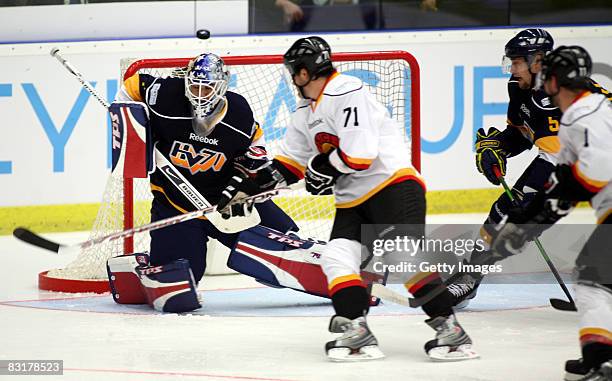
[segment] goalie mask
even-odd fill
[[[228,87],[229,78],[229,74],[222,59],[217,55],[210,53],[205,53],[195,57],[189,64],[185,76],[185,94],[193,107],[194,115],[199,118],[205,118],[215,111],[215,108],[224,97]]]

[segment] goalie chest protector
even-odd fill
[[[139,88],[141,95],[149,109],[151,129],[156,146],[172,163],[202,194],[210,203],[216,203],[222,190],[226,186],[234,172],[233,160],[246,152],[252,141],[256,125],[251,108],[245,98],[238,94],[230,91],[226,93],[226,113],[207,137],[196,134],[193,129],[192,107],[185,95],[185,86],[183,78],[158,78],[147,75],[140,75]],[[167,197],[161,196],[156,191],[154,196],[164,203],[168,204],[166,197],[183,209],[189,211],[194,210],[193,205],[167,181],[164,175],[157,171],[151,175],[151,183],[155,186],[162,188]]]

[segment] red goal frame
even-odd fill
[[[333,62],[359,61],[374,60],[378,61],[391,60],[404,60],[410,68],[410,103],[411,119],[410,123],[412,164],[419,171],[421,170],[420,113],[420,69],[417,61],[413,55],[405,51],[372,51],[368,52],[332,53]],[[46,271],[39,274],[39,289],[66,292],[90,292],[101,293],[110,291],[107,279],[88,280],[82,279],[64,279],[49,277]],[[186,67],[192,57],[178,58],[141,59],[133,62],[124,73],[123,79],[127,79],[141,69],[146,69],[181,67]],[[245,65],[283,64],[283,55],[246,55],[244,56],[228,56],[222,57],[227,66]],[[132,178],[124,178],[123,185],[123,212],[124,218],[123,225],[124,229],[130,229],[134,227],[134,187]],[[123,245],[124,253],[133,252],[134,243],[132,237],[125,239]]]

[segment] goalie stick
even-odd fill
[[[117,232],[71,245],[64,245],[48,240],[33,232],[25,228],[19,227],[14,230],[13,235],[18,239],[35,246],[51,251],[55,252],[61,255],[66,254],[72,254],[95,245],[123,238],[130,237],[136,234],[150,231],[177,224],[203,216],[216,210],[216,206],[211,206],[206,208],[167,218],[133,228]],[[277,195],[282,191],[291,188],[285,187],[283,188],[278,188],[239,200],[242,203],[252,204],[264,202]]]
[[[555,298],[550,298],[549,301],[552,307],[559,310],[568,311],[577,311],[575,303],[570,293],[560,275],[544,249],[537,236],[534,241],[541,255],[547,264],[569,301]],[[498,167],[494,166],[493,169],[496,176],[499,180],[503,187],[505,192],[513,205],[517,206],[517,202],[512,193],[504,178],[501,174]]]

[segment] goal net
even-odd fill
[[[403,51],[385,52],[337,53],[331,56],[339,72],[360,78],[381,103],[386,106],[392,118],[397,121],[404,137],[406,149],[411,152],[413,165],[420,170],[419,95],[419,70],[417,62],[413,56]],[[270,157],[275,155],[297,101],[298,95],[283,64],[281,55],[263,55],[259,56],[233,56],[223,57],[230,73],[229,90],[237,92],[247,99],[253,110],[255,118],[263,129]],[[74,261],[62,269],[55,269],[39,274],[39,288],[68,292],[104,292],[108,290],[106,270],[106,260],[110,257],[138,251],[149,251],[149,233],[142,233],[121,242],[115,241],[94,246],[81,252]],[[115,171],[109,177],[100,207],[90,235],[90,240],[150,222],[151,193],[147,179],[123,178],[121,171]],[[300,236],[328,240],[334,213],[333,196],[312,196],[302,190],[285,193],[273,200],[296,221],[300,228]],[[144,73],[156,76],[184,76],[185,68],[190,58],[135,59],[122,63],[122,75],[124,79],[136,73]]]

